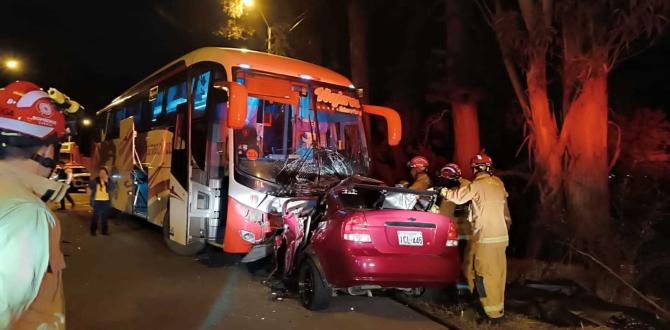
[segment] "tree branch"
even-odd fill
[[[609,164],[608,169],[610,172],[618,160],[620,156],[621,152],[621,146],[622,136],[621,129],[619,125],[612,121],[608,121],[608,125],[609,124],[613,126],[617,129],[617,140],[615,148],[615,152]]]
[[[535,29],[534,27],[535,17],[535,5],[533,0],[518,0],[518,2],[523,19],[525,23],[526,27],[530,34],[534,34],[533,33]]]
[[[504,46],[500,44],[504,65],[516,96],[519,102],[523,112],[525,120],[530,123],[531,116],[530,111],[530,107],[525,95],[523,86],[514,64],[503,48]]]
[[[493,13],[486,3],[486,0],[474,0],[475,3],[481,12],[485,19],[485,22],[494,30],[494,26],[492,22],[493,18]],[[447,0],[445,1],[449,1],[451,0]]]
[[[429,135],[432,128],[436,123],[440,121],[449,110],[447,109],[443,109],[440,114],[428,119],[426,128],[422,142],[422,147],[427,147]]]
[[[643,300],[651,305],[659,311],[660,316],[666,319],[670,319],[670,312],[666,310],[651,299],[639,291],[620,276],[609,267],[589,253],[580,250],[576,248],[572,245],[568,243],[562,243],[567,246],[579,254],[588,258],[606,270],[620,281],[629,288]]]

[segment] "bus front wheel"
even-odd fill
[[[169,212],[166,212],[163,223],[163,237],[166,244],[170,250],[177,254],[184,256],[191,256],[196,254],[200,252],[205,248],[206,244],[204,241],[197,240],[193,240],[186,245],[182,245],[170,239],[170,225]]]

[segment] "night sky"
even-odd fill
[[[199,6],[187,6],[193,1],[156,1],[136,0],[106,1],[62,1],[10,0],[3,3],[3,18],[0,22],[0,56],[14,55],[23,62],[24,71],[20,75],[9,78],[3,73],[1,83],[18,78],[32,80],[45,87],[50,86],[58,88],[90,109],[102,107],[125,89],[168,62],[193,49],[207,44],[226,45],[224,41],[213,36],[208,29],[213,30],[219,17],[217,1],[198,1]]]

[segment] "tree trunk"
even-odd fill
[[[473,174],[470,165],[470,161],[474,155],[480,151],[480,142],[477,109],[477,104],[474,100],[468,99],[452,100],[452,114],[454,133],[454,161],[461,167],[464,178],[473,179]]]
[[[558,139],[558,131],[555,118],[550,108],[547,93],[546,66],[545,51],[541,51],[530,60],[527,76],[527,80],[532,126],[532,149],[535,154],[535,176],[539,180],[541,193],[541,203],[554,205],[553,201],[547,199],[557,195],[561,187],[561,154],[560,150],[556,150]]]
[[[583,82],[581,91],[570,107],[562,133],[565,136],[569,160],[566,170],[565,181],[566,201],[571,227],[579,244],[596,251],[604,252],[607,248],[606,242],[601,241],[609,238],[609,207],[607,133],[608,128],[607,75],[600,73]]]
[[[348,13],[349,47],[351,74],[354,85],[358,88],[362,88],[364,92],[362,103],[369,103],[369,78],[367,56],[367,19],[363,1],[359,0],[348,0]],[[371,137],[370,120],[370,115],[364,114],[364,121],[366,138],[370,141]]]
[[[468,67],[468,42],[465,25],[471,17],[469,8],[466,1],[460,0],[445,0],[446,36],[446,50],[447,88],[452,109],[452,115],[454,138],[454,149],[453,160],[461,167],[464,178],[473,179],[473,174],[470,165],[470,159],[480,151],[480,141],[477,109],[478,103],[477,97],[468,81],[471,73]]]
[[[550,228],[559,224],[558,219],[561,213],[563,203],[562,198],[562,164],[561,160],[562,152],[558,147],[558,130],[555,118],[549,106],[549,101],[547,93],[546,66],[546,50],[540,50],[531,56],[526,77],[531,125],[531,143],[530,148],[534,154],[534,175],[539,191],[540,203],[537,212],[537,219],[533,225],[534,235],[530,235],[526,253],[528,257],[534,258],[540,255],[543,247],[547,242],[547,234],[551,232]]]

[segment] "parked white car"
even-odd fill
[[[72,164],[68,164],[63,168],[57,168],[54,172],[51,177],[52,180],[56,180],[64,182],[67,177],[64,172],[66,167],[72,169],[73,177],[71,184],[71,188],[76,191],[84,191],[88,186],[90,179],[91,175],[87,168],[83,166],[79,165]]]

